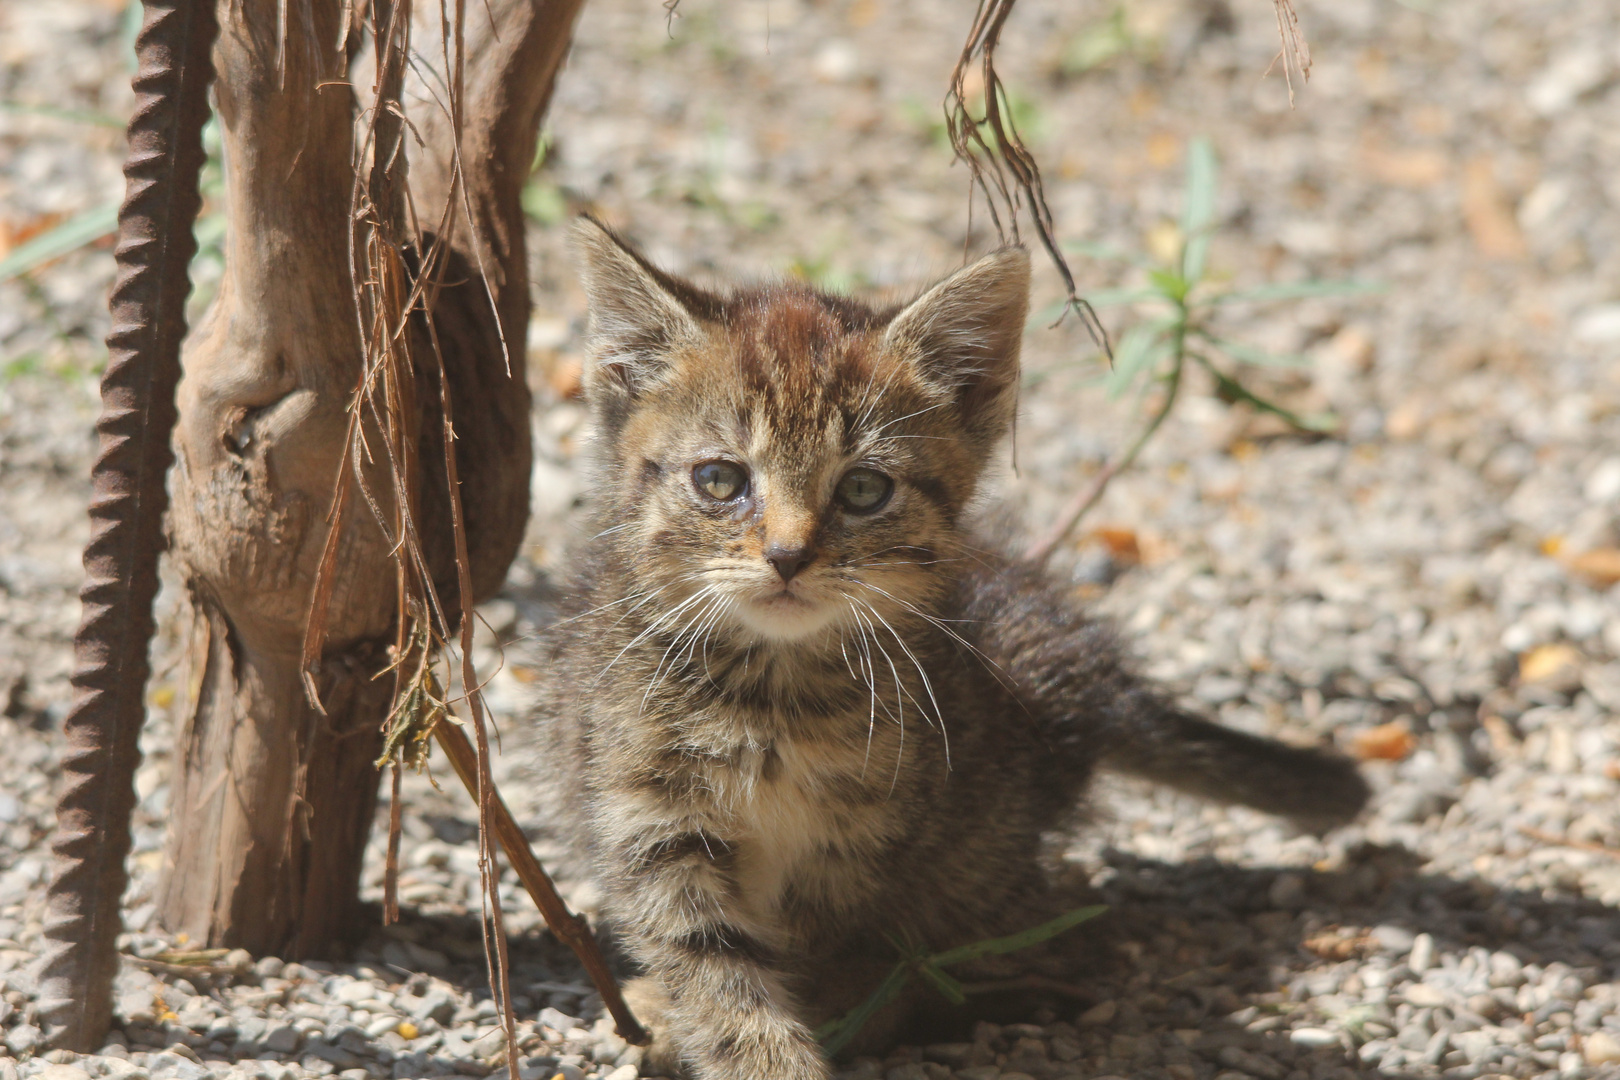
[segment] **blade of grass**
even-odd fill
[[[66,220],[17,247],[0,262],[0,283],[30,272],[51,261],[116,232],[119,203],[111,202],[93,208]]]
[[[1186,238],[1181,269],[1183,279],[1190,284],[1200,280],[1204,272],[1215,214],[1215,203],[1218,180],[1218,167],[1212,143],[1207,137],[1199,136],[1188,142],[1185,199],[1181,225]]]
[[[1168,327],[1163,319],[1134,325],[1121,339],[1115,353],[1114,368],[1107,382],[1107,394],[1110,400],[1117,400],[1129,387],[1142,371],[1149,368],[1164,355],[1167,347],[1161,336]]]
[[[910,974],[910,962],[903,961],[895,966],[873,994],[861,1004],[841,1018],[828,1022],[815,1033],[828,1057],[835,1056],[845,1048],[871,1018],[877,1012],[898,997]]]
[[[1269,367],[1305,367],[1311,363],[1310,358],[1300,354],[1274,354],[1243,343],[1220,337],[1201,329],[1194,331],[1203,340],[1238,361],[1247,364]]]
[[[961,1005],[966,1003],[966,993],[960,982],[931,962],[925,960],[917,965],[917,972],[932,985],[944,997],[953,1004]]]
[[[1277,416],[1295,428],[1315,433],[1329,433],[1338,425],[1338,418],[1331,413],[1307,416],[1292,411],[1254,392],[1230,375],[1222,371],[1201,354],[1192,354],[1193,358],[1213,376],[1221,393],[1231,399],[1244,401],[1261,411]]]
[[[1048,922],[1021,932],[1003,937],[985,940],[935,954],[927,958],[929,963],[944,967],[992,955],[999,955],[1025,949],[1050,939],[1107,911],[1107,905],[1093,905],[1072,910]]]

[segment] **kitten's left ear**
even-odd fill
[[[929,289],[894,317],[885,334],[884,345],[909,358],[926,380],[955,395],[963,420],[973,432],[993,440],[1004,433],[1011,421],[1016,398],[1021,341],[1028,308],[1030,265],[1027,252],[1021,247],[1005,247],[989,254]]]
[[[592,362],[586,372],[586,387],[597,407],[605,406],[609,397],[622,407],[658,378],[667,364],[671,352],[682,344],[702,340],[701,322],[720,318],[720,299],[653,265],[611,229],[590,215],[583,215],[575,226],[574,237],[590,308]]]

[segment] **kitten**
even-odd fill
[[[578,554],[571,607],[543,641],[541,687],[532,722],[553,824],[584,841],[610,917],[646,974],[631,987],[633,1004],[690,1073],[706,1080],[810,1080],[830,1075],[813,1030],[865,998],[895,959],[894,938],[938,949],[1027,928],[1054,913],[1040,860],[1041,834],[1074,821],[1095,766],[1119,768],[1218,800],[1247,803],[1321,830],[1355,816],[1368,791],[1349,761],[1227,730],[1184,712],[1133,672],[1109,628],[1086,615],[1038,571],[984,551],[964,524],[981,473],[1012,424],[1030,267],[1023,249],[1002,248],[892,311],[788,283],[718,295],[661,272],[601,225],[579,226],[594,337],[584,382],[595,430],[590,539]]]

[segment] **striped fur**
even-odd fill
[[[613,922],[645,974],[633,994],[690,1074],[708,1080],[812,1080],[829,1074],[811,1031],[862,998],[894,955],[892,938],[941,948],[1024,927],[1051,912],[1039,859],[1041,834],[1076,818],[1092,768],[1108,761],[1219,798],[1246,799],[1320,827],[1354,815],[1366,792],[1350,767],[1327,755],[1241,737],[1179,711],[1131,672],[1109,630],[1068,605],[1045,579],[977,548],[962,523],[983,468],[1011,424],[1029,271],[1023,250],[1003,249],[971,265],[899,310],[879,311],[788,283],[719,297],[658,271],[603,228],[582,225],[595,345],[586,383],[596,429],[592,538],[581,547],[569,614],[544,640],[533,724],[539,785],[560,830],[584,841]],[[840,509],[833,492],[849,468],[870,468],[894,479],[888,503],[869,515]],[[746,497],[719,503],[694,486],[693,467],[710,459],[740,463],[750,473]],[[781,549],[807,553],[803,569],[785,579],[768,558]]]

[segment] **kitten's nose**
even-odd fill
[[[804,546],[789,546],[777,543],[767,546],[764,553],[767,560],[774,566],[784,583],[790,582],[796,574],[814,558],[814,550]]]

